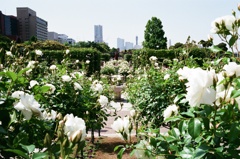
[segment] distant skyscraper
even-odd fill
[[[17,8],[17,18],[19,22],[19,32],[20,36],[23,41],[30,40],[31,37],[34,36],[39,40],[47,40],[48,36],[48,27],[47,29],[48,24],[47,21],[44,20],[38,17],[37,18],[36,12],[26,7],[22,7],[24,8]]]
[[[103,41],[103,35],[102,26],[100,25],[94,25],[94,42],[98,43],[102,43]]]
[[[136,36],[136,45],[138,45],[138,36]]]
[[[120,52],[121,51],[125,50],[124,43],[124,39],[118,38],[117,39],[117,49],[118,47]]]
[[[169,44],[168,49],[171,45],[171,39],[169,39]]]

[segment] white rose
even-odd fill
[[[233,31],[233,28],[232,27],[234,23],[236,20],[236,18],[235,17],[231,15],[227,15],[227,16],[220,17],[215,19],[211,24],[212,30],[211,28],[211,32],[215,34],[219,32],[219,31],[222,27],[223,22],[224,23],[226,27],[229,31]],[[215,25],[218,24],[219,24],[219,28]]]
[[[74,82],[74,89],[77,90],[83,90],[82,86],[78,83],[76,82]]]
[[[39,85],[39,83],[35,80],[31,80],[30,83],[29,89],[33,88],[35,85]]]
[[[75,140],[74,139],[78,136],[80,136],[80,141],[83,141],[85,139],[86,135],[86,128],[85,121],[83,119],[76,116],[74,118],[73,114],[68,114],[64,117],[66,120],[64,127],[64,132],[68,137],[68,138],[71,142]]]
[[[170,74],[167,74],[164,76],[164,80],[166,80],[170,78]]]
[[[47,84],[44,86],[49,86],[50,88],[49,92],[50,94],[55,93],[53,92],[57,89],[56,88],[54,85],[50,84]]]
[[[175,116],[178,112],[178,108],[174,103],[173,105],[169,105],[164,111],[163,114],[164,120],[165,120],[170,117],[171,117],[171,116],[174,112]]]
[[[29,61],[28,66],[27,64],[27,68],[34,68],[36,66],[34,66],[36,62],[37,61]]]
[[[69,54],[70,50],[68,48],[66,51],[66,54]]]
[[[35,50],[36,55],[40,56],[44,55],[43,54],[41,50]]]
[[[25,94],[24,93],[23,91],[16,91],[14,92],[13,92],[11,96],[14,98],[20,99],[21,95]]]
[[[51,65],[49,69],[52,70],[56,70],[57,69],[56,65]]]
[[[71,81],[71,77],[67,75],[63,75],[62,78],[63,83],[64,82],[68,82]]]
[[[12,53],[10,52],[12,51],[8,51],[7,50],[6,55],[9,56],[13,57]]]
[[[229,75],[229,77],[235,75],[238,77],[240,76],[240,65],[238,65],[234,62],[230,62],[226,65],[224,65],[223,69],[224,69],[228,77]]]
[[[40,104],[35,100],[33,95],[25,94],[24,94],[20,96],[20,102],[19,102],[13,107],[17,110],[21,111],[23,114],[25,119],[29,120],[30,118],[31,120],[32,115],[35,115],[39,117],[42,117],[42,113],[40,108]]]
[[[186,83],[187,89],[187,93],[186,98],[189,102],[190,106],[198,106],[201,104],[207,104],[212,105],[216,98],[216,92],[213,88],[209,87],[212,86],[214,77],[215,77],[214,72],[210,71],[206,71],[199,68],[195,68],[197,69],[192,69],[192,70],[189,76],[187,77],[188,83]]]
[[[108,102],[108,98],[106,96],[102,95],[101,94],[98,100],[98,101],[102,107],[107,106]]]

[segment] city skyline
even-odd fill
[[[150,1],[137,0],[125,1],[127,0],[117,1],[105,0],[103,3],[96,0],[90,1],[84,1],[80,2],[75,0],[63,1],[64,0],[54,1],[41,0],[29,1],[25,0],[21,1],[15,0],[10,0],[6,1],[0,0],[0,10],[6,15],[17,16],[16,9],[18,7],[28,7],[37,12],[38,16],[42,18],[48,22],[48,31],[52,31],[66,34],[77,41],[94,41],[94,35],[93,26],[98,24],[103,26],[104,30],[103,35],[103,41],[109,44],[110,47],[117,47],[117,38],[121,38],[127,41],[135,43],[136,36],[138,36],[139,45],[141,45],[144,38],[144,31],[148,20],[154,16],[158,18],[162,21],[163,29],[165,32],[165,36],[174,44],[177,42],[185,43],[188,36],[191,36],[191,40],[199,41],[207,39],[208,34],[211,34],[211,22],[220,16],[231,15],[232,10],[236,10],[238,18],[239,16],[237,9],[238,0],[227,1],[221,0],[217,1],[211,0],[204,0],[200,1],[194,0],[185,0],[181,1],[173,0],[168,1],[160,0],[148,0]],[[215,43],[221,42],[217,35],[213,35]]]

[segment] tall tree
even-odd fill
[[[166,49],[167,47],[167,39],[168,38],[164,37],[165,31],[164,33],[163,26],[161,20],[155,17],[152,17],[151,20],[148,20],[144,34],[145,41],[143,42],[143,46],[146,48],[154,49],[158,50],[159,49]]]

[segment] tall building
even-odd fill
[[[138,36],[136,36],[136,45],[132,48],[135,49],[141,49],[141,47],[142,46],[138,45]]]
[[[98,43],[102,43],[103,41],[103,35],[102,26],[100,25],[94,25],[94,42]]]
[[[129,50],[133,49],[133,43],[129,42],[125,42],[125,50]]]
[[[125,50],[124,39],[118,38],[117,39],[117,49],[118,47],[120,52],[121,51]]]
[[[16,17],[11,15],[6,15],[2,14],[1,10],[0,12],[0,34],[8,37],[13,40],[17,40],[18,36],[18,21]]]
[[[38,17],[37,16],[36,12],[26,7],[20,7],[22,8],[17,8],[17,18],[19,22],[19,34],[21,38],[22,41],[30,40],[31,37],[34,36],[39,40],[47,40],[48,36],[48,31],[47,27],[48,25],[47,21],[44,20]]]

